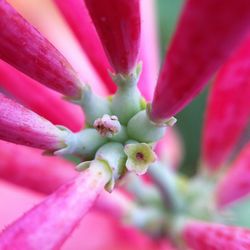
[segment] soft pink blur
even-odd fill
[[[227,163],[239,143],[240,138],[244,137],[243,132],[248,126],[250,114],[250,66],[250,35],[247,38],[238,49],[234,52],[232,56],[223,66],[219,71],[211,90],[209,97],[206,114],[203,132],[202,153],[202,157],[204,162],[210,169],[215,170],[219,169],[221,165]]]

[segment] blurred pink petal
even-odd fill
[[[201,90],[221,64],[229,57],[232,52],[239,44],[249,29],[250,17],[250,0],[211,0],[207,1],[193,0],[188,0],[185,5],[176,32],[166,56],[165,61],[157,85],[153,101],[151,116],[153,120],[159,120],[168,118],[174,115],[186,106]]]
[[[21,105],[17,103],[12,100],[5,97],[0,93],[0,139],[15,143],[48,150],[55,150],[59,149],[64,146],[64,139],[65,133],[59,129],[51,123],[33,112],[25,108]]]
[[[0,23],[0,27],[2,31],[0,37],[0,58],[15,67],[19,70],[40,82],[70,97],[78,98],[81,94],[81,84],[75,72],[66,59],[48,41],[31,25],[20,16],[8,3],[3,0],[0,4],[0,12],[1,16]]]
[[[61,248],[63,250],[98,250],[102,249],[115,250],[142,249],[149,250],[173,250],[170,243],[166,241],[155,242],[151,240],[137,230],[133,229],[131,226],[121,225],[119,221],[115,219],[108,213],[104,214],[97,212],[90,212],[84,217],[79,226]],[[0,207],[0,230],[8,224],[41,200],[41,196],[22,189],[18,189],[14,186],[8,185],[0,181],[0,195],[5,202]]]
[[[156,2],[153,0],[145,0],[140,2],[141,12],[141,40],[139,56],[139,61],[141,60],[143,64],[142,71],[139,82],[139,87],[144,97],[148,100],[152,99],[158,75],[160,65],[159,64],[160,60],[159,53],[159,43],[157,38],[158,36],[157,32],[156,13]]]
[[[216,169],[228,160],[236,146],[242,133],[248,124],[250,115],[250,83],[250,37],[249,37],[222,68],[219,72],[211,91],[208,103],[207,112],[204,129],[203,140],[203,159],[210,169]]]
[[[81,219],[88,211],[108,180],[109,176],[105,172],[105,170],[95,168],[87,170],[77,178],[66,184],[57,191],[35,207],[11,225],[4,230],[0,236],[0,248],[5,249],[26,249],[58,249],[70,235],[74,229],[79,223]]]
[[[102,1],[96,0],[85,0],[85,3],[98,33],[103,46],[110,62],[116,73],[130,74],[136,65],[139,49],[140,39],[140,5],[139,0],[107,0],[109,1],[103,0]]]
[[[185,227],[183,234],[184,239],[190,249],[195,250],[221,250],[225,249],[226,250],[250,250],[250,230],[242,228],[236,227],[231,227],[223,225],[203,223],[201,222],[189,222]]]
[[[26,76],[22,73],[13,68],[6,63],[0,60],[0,86],[6,90],[22,103],[38,114],[51,121],[52,123],[65,126],[74,131],[79,131],[83,127],[84,121],[83,113],[81,108],[62,99],[62,95],[38,83],[32,79]]]
[[[155,150],[157,154],[160,161],[165,165],[170,167],[174,169],[176,169],[179,167],[183,157],[183,148],[182,141],[179,134],[176,130],[172,128],[168,128],[167,132],[166,132],[164,137],[156,144],[156,146]]]
[[[46,194],[50,193],[54,191],[61,185],[71,178],[77,174],[74,170],[74,165],[68,161],[62,159],[58,157],[53,156],[53,157],[44,156],[41,151],[36,149],[25,147],[26,146],[17,145],[0,140],[0,178],[18,185],[38,191]]]
[[[246,195],[250,193],[250,144],[246,145],[235,161],[231,166],[231,168],[228,173],[226,173],[225,177],[224,177],[219,185],[217,192],[217,201],[219,206],[224,206],[236,200],[241,198]]]
[[[80,44],[99,75],[104,83],[107,87],[112,93],[115,91],[116,87],[108,73],[108,69],[111,69],[100,41],[87,10],[85,4],[83,0],[53,0],[57,5],[74,33],[78,39]]]
[[[18,186],[13,185],[0,179],[0,196],[2,200],[0,208],[0,232],[9,224],[14,220],[21,216],[24,212],[30,209],[37,203],[42,199],[42,195],[40,195],[27,189],[21,188]]]

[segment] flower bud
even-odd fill
[[[140,39],[140,31],[141,27],[140,16],[140,5],[139,0],[91,0],[85,0],[86,5],[100,38],[109,60],[115,71],[115,73],[129,74],[134,69],[138,55]]]
[[[50,151],[54,151],[64,147],[65,145],[65,139],[68,134],[66,131],[63,131],[35,113],[27,109],[21,105],[7,98],[0,94],[0,139],[15,143],[48,150]]]
[[[236,49],[249,30],[250,16],[250,0],[212,0],[206,1],[192,0],[188,0],[185,5],[173,39],[166,55],[164,64],[160,73],[153,99],[151,116],[154,121],[168,118],[180,111],[201,91],[215,72],[228,58],[234,49]]]
[[[61,93],[72,98],[77,99],[81,97],[82,84],[78,78],[76,73],[62,54],[29,23],[20,15],[16,11],[13,7],[8,4],[5,0],[0,1],[0,31],[1,29],[0,38],[0,58],[7,62],[9,64],[36,80]]]
[[[149,118],[146,111],[144,110],[143,110],[139,112],[133,117],[132,117],[128,123],[128,128],[127,126],[129,136],[135,140],[142,142],[149,143],[154,142],[158,140],[164,136],[166,128],[166,125],[158,125],[149,120]]]
[[[136,143],[134,144],[127,144],[124,149],[125,152],[128,158],[126,162],[126,168],[130,171],[134,172],[139,175],[145,174],[150,164],[151,164],[156,161],[157,157],[153,150],[152,149],[148,144],[142,143]]]

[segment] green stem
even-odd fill
[[[169,170],[166,166],[164,166],[158,162],[156,162],[149,167],[148,172],[155,184],[158,188],[162,196],[165,205],[171,212],[176,213],[180,211],[182,206],[180,198],[177,190],[175,178],[174,173]]]

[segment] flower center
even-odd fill
[[[140,160],[144,160],[144,154],[140,152],[137,152],[136,155],[136,159],[140,161]]]

